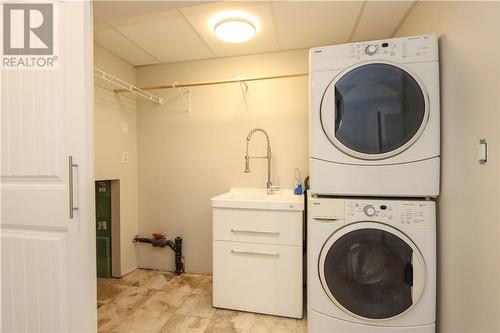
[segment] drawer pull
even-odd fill
[[[315,220],[329,222],[334,222],[340,220],[336,218],[317,217],[312,218]]]
[[[231,253],[234,254],[244,254],[255,255],[272,256],[279,256],[279,253],[273,252],[260,252],[246,251],[242,251],[231,249]]]
[[[243,229],[239,229],[231,228],[231,232],[234,233],[250,233],[267,234],[274,235],[278,235],[281,233],[278,231],[263,231],[255,230]]]

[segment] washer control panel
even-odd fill
[[[367,205],[364,207],[364,211],[365,215],[370,216],[370,217],[375,215],[376,213],[376,209],[371,205]]]
[[[345,217],[347,222],[362,221],[374,221],[403,226],[419,227],[417,226],[427,227],[431,224],[435,224],[435,203],[431,201],[417,201],[377,200],[351,199],[345,199]]]

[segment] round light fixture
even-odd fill
[[[214,32],[217,37],[221,40],[228,43],[240,43],[245,42],[249,40],[255,36],[256,32],[256,28],[254,24],[249,20],[241,18],[226,18],[217,22],[214,27]]]

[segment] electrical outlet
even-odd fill
[[[127,164],[129,161],[129,156],[128,152],[123,152],[122,155],[122,163]]]

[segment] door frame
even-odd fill
[[[87,278],[90,282],[90,286],[91,290],[83,290],[79,292],[83,294],[88,294],[88,299],[92,306],[92,310],[88,312],[78,306],[80,305],[69,303],[72,308],[70,322],[72,331],[77,332],[81,331],[81,327],[89,327],[90,331],[97,332],[97,285],[96,252],[95,209],[95,172],[94,149],[94,83],[93,70],[94,64],[93,60],[94,56],[93,17],[93,2],[90,0],[79,0],[82,4],[82,9],[84,12],[84,50],[85,54],[83,67],[85,72],[84,93],[85,104],[84,145],[85,146],[80,158],[74,161],[84,168],[79,168],[87,171],[87,175],[79,175],[81,181],[78,185],[79,194],[78,211],[80,223],[80,228],[84,228],[88,238],[86,243],[88,247],[80,249],[89,251],[89,261],[87,266],[83,265],[78,269],[79,265],[70,266],[78,268],[76,273],[73,269],[69,274],[87,274]]]

